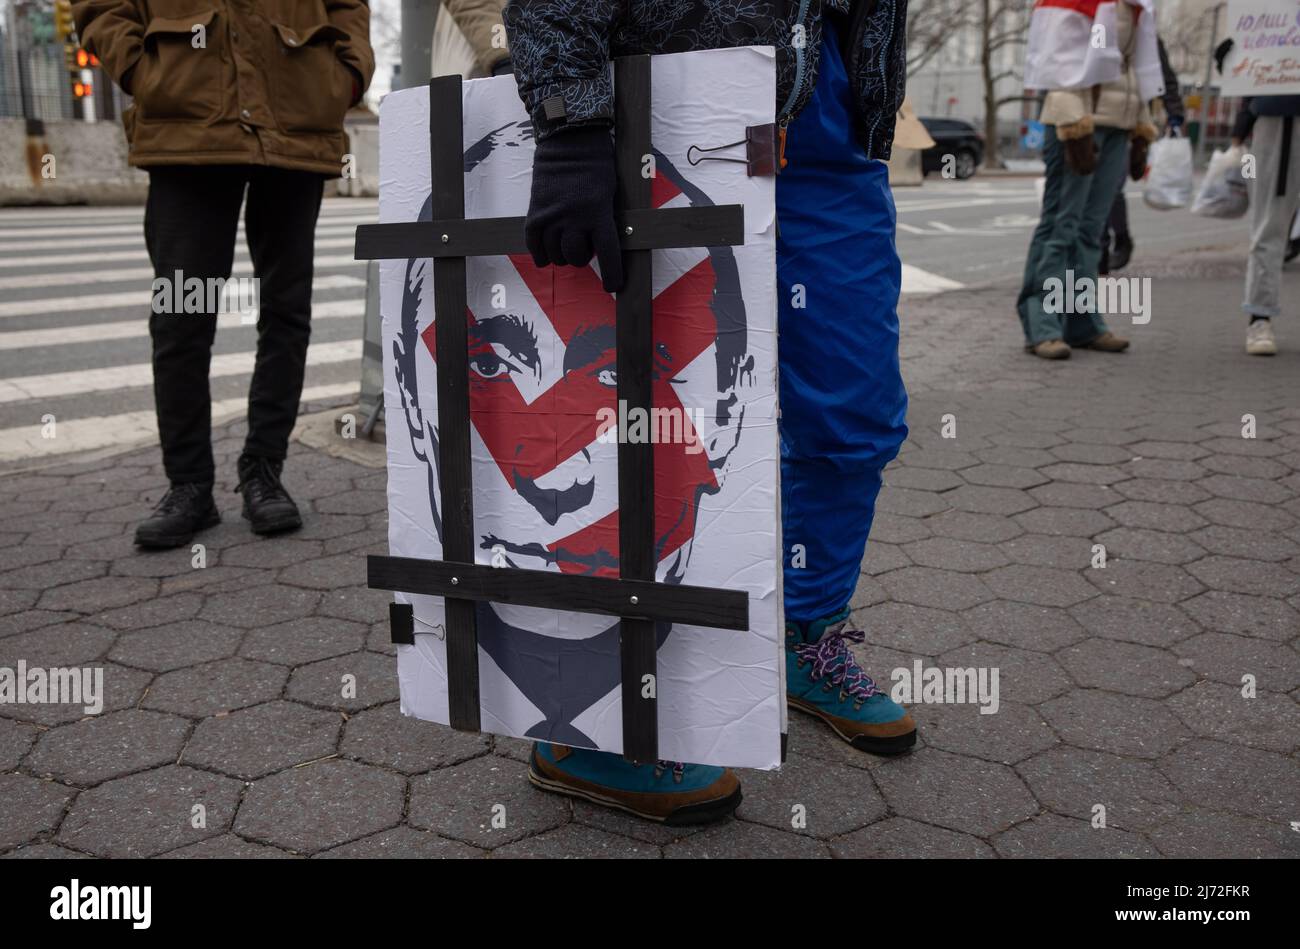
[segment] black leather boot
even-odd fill
[[[258,456],[242,455],[238,462],[239,485],[235,490],[243,494],[243,517],[250,522],[253,532],[260,535],[272,534],[298,529],[302,524],[301,516],[295,503],[279,481],[284,462]]]
[[[221,519],[212,495],[213,482],[173,484],[150,515],[136,527],[135,544],[142,547],[163,549],[179,547],[189,543],[195,532],[218,524]]]

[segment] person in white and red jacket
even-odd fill
[[[1163,91],[1152,0],[1037,0],[1032,14],[1026,60],[1026,87],[1048,90],[1039,120],[1046,126],[1043,149],[1046,177],[1042,212],[1029,249],[1017,306],[1027,351],[1045,359],[1067,359],[1075,347],[1117,353],[1128,349],[1129,341],[1114,334],[1095,307],[1086,312],[1058,305],[1060,286],[1080,286],[1097,279],[1101,253],[1100,239],[1117,190],[1131,162],[1144,161],[1146,145],[1157,137],[1146,102]]]

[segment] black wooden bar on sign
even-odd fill
[[[474,561],[470,423],[466,269],[466,258],[462,257],[437,257],[433,262],[435,326],[438,369],[439,476],[443,533],[443,558],[449,561],[470,563]],[[430,80],[430,134],[432,217],[438,219],[464,219],[463,136],[446,132],[463,128],[461,81],[456,75]],[[448,596],[445,601],[448,680],[458,685],[449,692],[449,723],[458,730],[480,730],[480,712],[475,601]]]
[[[650,412],[653,356],[651,250],[624,250],[622,258],[625,283],[616,300],[616,344],[617,398],[629,415]],[[651,72],[648,54],[618,59],[615,65],[615,150],[620,207],[629,210],[649,209],[651,202],[651,177],[646,171],[653,160],[650,132]],[[620,578],[653,582],[656,570],[653,444],[648,439],[635,442],[623,437],[618,444],[619,544]],[[634,762],[653,762],[657,757],[657,646],[654,620],[622,618],[620,635],[622,715],[624,756]]]
[[[440,493],[443,555],[442,561],[385,556],[368,557],[368,583],[372,588],[445,597],[450,724],[460,730],[480,730],[480,711],[475,603],[500,602],[620,616],[624,756],[639,763],[657,760],[656,623],[676,623],[737,630],[749,629],[748,596],[742,591],[656,583],[653,445],[621,439],[618,448],[620,575],[618,579],[475,564],[468,375],[466,257],[524,253],[523,218],[465,219],[461,77],[447,75],[430,80],[431,221],[360,226],[356,231],[356,259],[432,258],[437,359]],[[615,142],[619,189],[616,214],[626,283],[616,298],[617,397],[631,409],[651,409],[653,350],[651,249],[743,244],[743,207],[737,205],[652,210],[651,87],[650,56],[615,60]],[[390,610],[396,641],[405,643],[414,636],[410,608]]]
[[[465,219],[358,226],[355,252],[358,259],[406,259],[414,255],[432,258],[485,256],[526,253],[523,231],[524,217]],[[632,250],[729,245],[739,244],[743,228],[743,207],[736,205],[626,210],[616,215],[622,248]]]
[[[388,556],[370,558],[368,565],[368,584],[371,588],[420,594],[443,595],[449,588],[464,599],[681,623],[744,631],[748,629],[748,598],[743,591],[583,575],[558,574],[548,571]]]

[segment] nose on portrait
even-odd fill
[[[516,492],[536,510],[548,525],[554,526],[563,515],[578,511],[590,504],[595,494],[595,476],[591,466],[591,457],[585,448],[579,453],[583,463],[578,467],[569,463],[533,479],[515,470],[513,476]]]

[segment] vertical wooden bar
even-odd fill
[[[464,256],[435,258],[433,262],[438,404],[439,446],[438,465],[441,499],[443,560],[470,564],[474,561],[469,389],[468,370],[466,262]],[[464,219],[463,137],[461,79],[453,74],[430,80],[430,149],[433,220]],[[480,731],[480,708],[475,603],[470,600],[445,597],[446,641],[450,725],[457,730]]]
[[[625,404],[629,415],[639,408],[650,416],[653,354],[651,250],[623,251],[624,286],[617,296],[616,358],[618,399]],[[648,55],[621,58],[615,61],[615,142],[620,209],[643,209],[651,206],[651,179],[644,174],[651,151],[651,63]],[[620,631],[621,677],[624,757],[633,762],[645,763],[657,761],[656,638],[654,621],[623,618]],[[650,442],[631,443],[624,439],[618,446],[620,577],[653,581],[656,575],[653,446]]]

